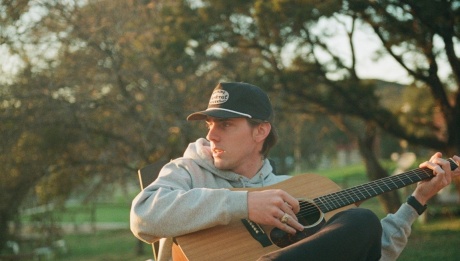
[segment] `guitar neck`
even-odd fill
[[[434,175],[432,170],[427,168],[420,168],[412,170],[400,174],[387,177],[342,190],[337,192],[322,196],[313,199],[314,203],[318,206],[323,213],[326,213],[340,208],[346,206],[377,196],[386,192],[392,191],[418,182],[424,180],[432,178]],[[458,167],[456,163],[451,158],[449,160],[452,170]]]

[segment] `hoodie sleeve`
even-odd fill
[[[417,218],[419,216],[413,208],[406,203],[403,203],[396,213],[392,214],[389,214],[384,218],[381,221],[383,231],[382,236],[382,252],[381,261],[389,261],[396,260],[399,256],[405,247],[407,243],[409,237],[411,233],[411,227],[413,223]]]
[[[136,196],[132,203],[130,215],[130,226],[131,230],[136,237],[148,243],[154,242],[161,238],[178,236],[193,232],[218,225],[224,225],[229,223],[234,220],[245,218],[248,216],[247,204],[247,191],[232,191],[228,189],[215,188],[217,189],[194,187],[192,178],[186,167],[176,163],[174,161],[164,166],[160,173],[159,177]]]

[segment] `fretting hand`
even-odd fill
[[[439,192],[443,188],[447,186],[451,183],[453,178],[460,176],[460,168],[457,167],[455,170],[451,170],[450,163],[446,160],[441,158],[443,153],[437,152],[431,157],[429,161],[424,162],[418,167],[432,169],[435,176],[432,179],[419,182],[415,190],[412,194],[422,205],[425,205],[427,201]],[[460,156],[453,156],[452,159],[458,164],[460,164]]]

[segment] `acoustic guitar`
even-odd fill
[[[356,206],[354,204],[384,193],[395,190],[433,177],[433,171],[426,168],[419,168],[410,171],[376,180],[342,190],[339,186],[327,178],[313,174],[306,174],[295,176],[285,181],[270,186],[259,188],[233,189],[238,190],[257,191],[271,189],[282,189],[299,199],[300,210],[296,217],[305,226],[305,230],[294,235],[290,235],[275,227],[260,225],[246,219],[223,226],[217,226],[175,238],[174,255],[179,260],[199,261],[256,260],[263,255],[296,242],[313,234],[321,228],[322,224],[336,213]],[[451,169],[458,168],[457,164],[450,158]]]

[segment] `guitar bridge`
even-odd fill
[[[253,238],[257,240],[262,246],[263,247],[267,247],[273,244],[269,238],[268,236],[260,225],[248,219],[243,219],[241,220],[244,225]]]

